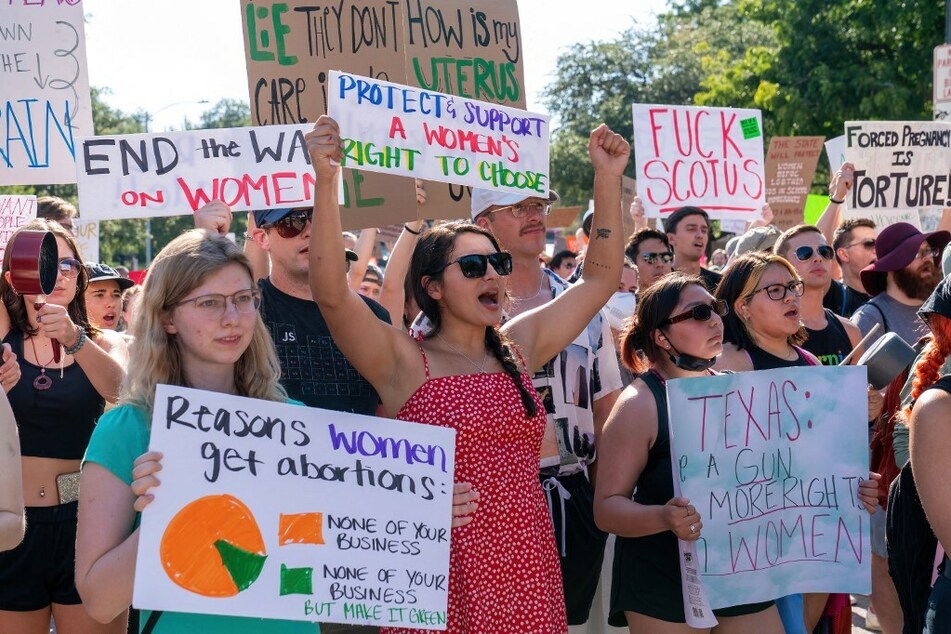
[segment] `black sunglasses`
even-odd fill
[[[830,260],[834,257],[834,252],[833,248],[827,245],[821,245],[814,249],[808,246],[803,246],[796,249],[794,253],[797,259],[804,262],[811,258],[816,251],[824,260]]]
[[[265,225],[262,228],[274,227],[279,235],[283,238],[288,239],[297,237],[304,229],[308,222],[312,222],[313,210],[299,210],[293,211],[274,223]]]
[[[658,259],[665,264],[670,264],[673,260],[673,253],[668,251],[658,253],[648,252],[641,254],[642,260],[646,263],[652,265],[656,263]]]
[[[846,248],[851,248],[855,246],[861,246],[869,250],[874,249],[876,242],[874,238],[873,238],[863,240],[854,242],[846,246]]]
[[[729,308],[725,300],[713,300],[710,304],[700,304],[693,307],[689,310],[669,318],[662,323],[661,326],[671,325],[691,319],[699,321],[708,321],[714,313],[721,317],[726,316],[729,312]]]
[[[457,263],[464,277],[473,279],[485,276],[489,262],[498,275],[505,276],[511,274],[513,262],[511,254],[507,252],[497,252],[488,255],[480,254],[464,255],[431,272],[430,275],[436,274]]]

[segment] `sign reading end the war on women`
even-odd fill
[[[549,120],[547,116],[516,109],[335,71],[331,71],[328,83],[328,114],[339,123],[343,146],[343,166],[503,191],[530,196],[547,197],[549,188]]]
[[[855,165],[854,183],[847,197],[848,207],[852,217],[871,217],[878,222],[878,218],[901,217],[929,208],[941,208],[951,206],[951,123],[912,121],[908,122],[876,121],[854,122],[845,122],[845,159]],[[884,227],[894,221],[878,223]]]
[[[78,177],[79,202],[86,220],[157,217],[189,214],[214,199],[220,199],[238,211],[305,205],[311,205],[316,181],[304,140],[304,134],[313,127],[309,124],[197,130],[177,132],[94,137],[83,139],[77,153],[76,169]]]
[[[448,429],[244,398],[160,384],[156,391],[150,449],[163,452],[162,482],[148,508],[143,513],[132,604],[141,609],[445,630],[446,618],[455,433]]]
[[[864,404],[867,380],[865,367],[800,367],[667,381],[672,443],[672,466],[683,496],[688,498],[702,517],[702,535],[697,542],[697,570],[712,609],[744,603],[753,603],[802,592],[832,592],[864,594],[870,591],[870,518],[857,496],[858,484],[868,478],[867,429]]]
[[[633,112],[637,191],[644,205],[646,216],[664,218],[679,207],[696,206],[705,209],[711,218],[752,220],[758,217],[766,200],[763,130],[760,110],[641,104],[633,104]]]
[[[7,3],[0,14],[0,154],[0,185],[75,183],[76,179],[74,160],[77,138],[93,133],[91,105],[85,50],[83,4],[78,0],[66,2],[27,2]]]

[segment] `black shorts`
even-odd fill
[[[73,605],[82,603],[74,582],[76,529],[77,523],[77,501],[52,507],[26,507],[26,532],[23,542],[13,550],[0,553],[0,610],[24,612],[42,609],[52,604]]]
[[[552,477],[542,475],[540,479],[547,498],[551,500],[550,508],[561,565],[568,625],[582,625],[588,621],[590,610],[600,577],[607,534],[597,529],[593,514],[593,487],[584,472],[556,477],[557,481],[571,496],[563,500],[556,486],[544,484]],[[564,532],[562,528],[562,507],[564,511]]]

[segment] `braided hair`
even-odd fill
[[[441,313],[439,304],[428,293],[428,283],[442,279],[445,267],[449,261],[457,236],[464,233],[471,233],[486,237],[497,251],[502,251],[494,235],[479,226],[466,222],[453,222],[434,227],[423,234],[417,242],[411,262],[407,282],[420,309],[431,324],[431,330],[426,337],[435,337],[441,330]],[[537,412],[537,406],[529,387],[524,385],[512,342],[494,326],[487,326],[484,339],[486,348],[495,358],[517,387],[527,416],[534,417]]]
[[[942,366],[951,353],[951,320],[940,313],[929,313],[928,321],[933,337],[924,349],[921,357],[914,367],[913,374],[914,378],[911,393],[910,404],[904,409],[904,421],[910,421],[912,407],[921,394],[939,379]]]

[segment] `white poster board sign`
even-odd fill
[[[800,592],[829,592],[865,594],[870,591],[870,519],[857,496],[858,484],[868,476],[866,407],[855,407],[866,400],[866,368],[857,366],[837,367],[809,366],[667,381],[674,477],[683,493],[700,512],[703,525],[701,538],[696,542],[699,577],[713,609],[768,600]]]
[[[766,202],[765,191],[763,132],[760,110],[644,104],[633,104],[633,115],[637,189],[645,207],[646,216],[664,218],[678,208],[685,206],[702,207],[713,219],[730,219],[755,220]]]
[[[79,187],[79,205],[85,219],[95,220],[187,215],[214,199],[224,200],[235,212],[312,204],[315,180],[303,135],[312,128],[312,124],[292,125],[196,130],[177,132],[107,136],[83,139],[77,153],[76,167]]]
[[[455,432],[449,429],[256,400],[160,384],[156,393],[150,448],[164,453],[161,486],[143,514],[132,605],[142,609],[445,630],[446,619]]]
[[[934,120],[951,122],[951,44],[943,44],[934,48],[934,83],[933,100]]]
[[[83,4],[78,0],[66,2],[9,2],[0,13],[0,127],[4,132],[0,146],[0,185],[27,184],[59,184],[76,182],[74,157],[78,138],[93,134],[91,102],[85,50]]]
[[[6,247],[12,234],[20,227],[36,218],[37,197],[32,195],[0,195],[0,262],[2,262]]]
[[[74,236],[83,258],[84,262],[91,263],[100,263],[99,247],[100,229],[99,222],[94,220],[90,221],[83,220],[79,218],[73,219],[74,229]]]
[[[910,222],[920,227],[920,210],[951,206],[951,123],[913,121],[909,122],[867,121],[863,122],[845,122],[845,158],[855,166],[855,181],[847,197],[848,207],[847,217],[872,217],[880,228],[899,221]]]
[[[549,166],[549,117],[508,107],[331,70],[328,82],[328,113],[340,126],[344,157],[342,166],[488,189],[496,189],[529,196],[547,197],[550,183]]]

